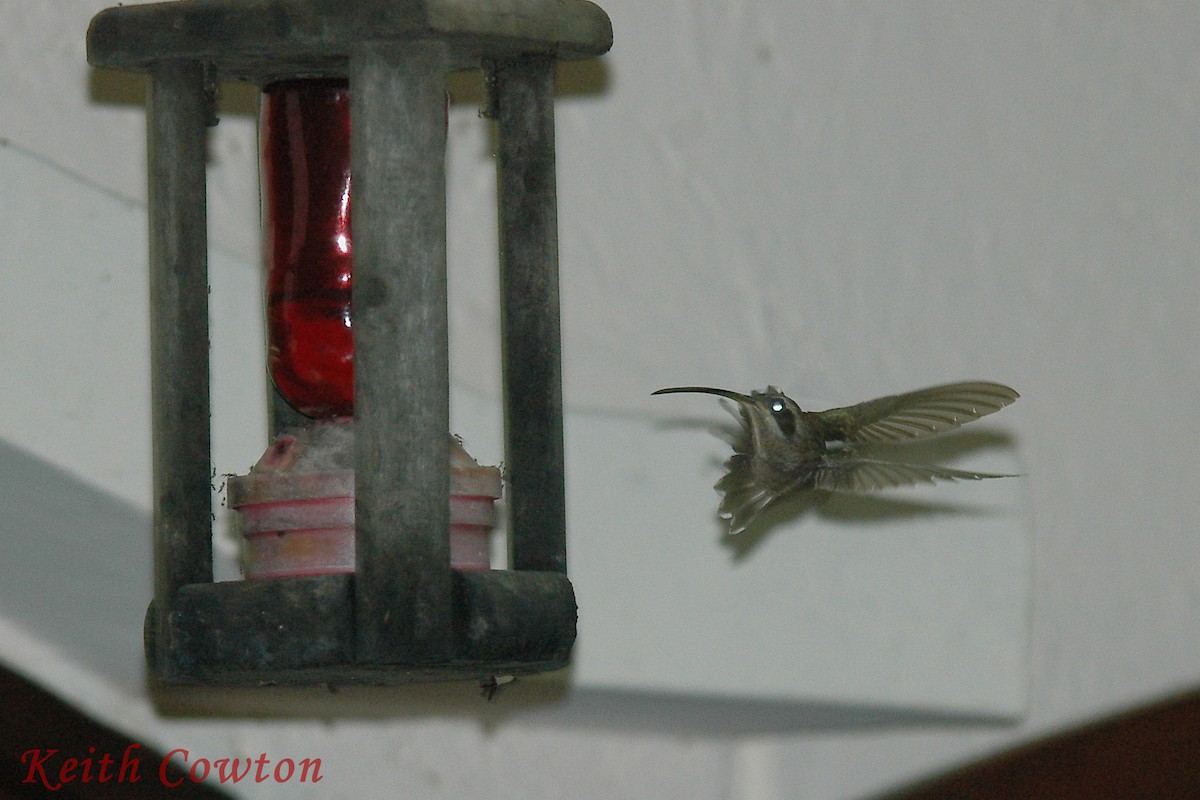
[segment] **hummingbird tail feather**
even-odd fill
[[[734,536],[744,531],[775,497],[755,481],[749,456],[743,453],[735,453],[725,463],[727,473],[713,487],[723,495],[718,511],[718,517],[729,521],[730,525],[729,533]]]

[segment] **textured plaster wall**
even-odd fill
[[[485,796],[487,776],[499,775],[502,797],[851,798],[1200,680],[1200,557],[1196,401],[1200,387],[1200,223],[1200,12],[1194,4],[942,3],[643,2],[608,0],[617,44],[602,66],[571,71],[559,109],[559,176],[566,395],[571,406],[667,413],[649,391],[676,383],[706,383],[744,389],[776,382],[794,394],[843,402],[946,379],[976,376],[1011,382],[1025,397],[1005,414],[1026,465],[1035,526],[1035,589],[1028,721],[1009,727],[836,732],[741,740],[507,726],[491,735],[466,722],[402,721],[325,726],[173,724],[164,737],[263,742],[284,752],[299,740],[355,769],[338,779],[347,796],[368,796],[386,775],[390,796]],[[143,111],[135,83],[86,69],[82,33],[104,0],[0,1],[0,136],[122,196],[144,198]],[[456,380],[490,392],[496,384],[490,145],[469,104],[452,114],[450,155],[453,364]],[[212,140],[210,213],[215,240],[249,258],[257,249],[254,124],[237,94]],[[20,303],[20,281],[10,274],[0,286],[0,305]],[[22,368],[52,371],[55,354],[47,351]]]

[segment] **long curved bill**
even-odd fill
[[[729,390],[709,387],[689,386],[683,387],[672,387],[662,389],[652,392],[652,395],[657,395],[675,393],[700,393],[721,396],[740,402],[750,402],[751,398],[747,395]]]

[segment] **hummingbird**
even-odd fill
[[[717,514],[729,522],[729,534],[741,534],[762,511],[779,499],[804,490],[857,493],[938,480],[975,480],[1016,476],[875,459],[862,451],[861,445],[899,443],[938,434],[1002,409],[1020,396],[1009,386],[990,382],[958,382],[887,396],[853,405],[814,412],[805,411],[775,386],[745,394],[718,388],[691,386],[664,388],[651,394],[696,393],[716,395],[736,402],[736,407],[723,403],[740,425],[730,440],[734,452],[723,464],[727,472],[713,487],[723,495]]]

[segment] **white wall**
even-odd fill
[[[746,389],[775,382],[796,394],[847,402],[942,380],[978,376],[1011,382],[1024,398],[1004,414],[1025,462],[1036,530],[1030,719],[1012,727],[830,732],[741,741],[516,725],[488,734],[463,721],[395,721],[306,726],[241,723],[219,728],[225,741],[306,742],[341,761],[346,796],[369,796],[381,777],[413,796],[484,796],[487,776],[498,774],[503,797],[853,797],[1195,682],[1200,678],[1200,556],[1197,442],[1200,224],[1200,10],[1192,3],[1136,5],[944,3],[832,4],[607,1],[617,43],[604,62],[603,92],[565,97],[559,105],[559,179],[566,395],[571,406],[667,413],[649,391],[682,382]],[[83,32],[104,0],[0,1],[0,136],[122,196],[144,198],[143,108],[122,100],[120,80],[91,74],[83,62]],[[455,379],[488,392],[495,384],[492,237],[488,146],[470,108],[462,107],[451,121],[451,241]],[[215,240],[250,262],[257,248],[253,120],[224,118],[213,139],[210,212]],[[7,275],[0,288],[3,307],[21,304],[19,276]],[[159,736],[217,737],[209,724],[172,728]],[[29,369],[47,369],[57,355],[48,349]]]

